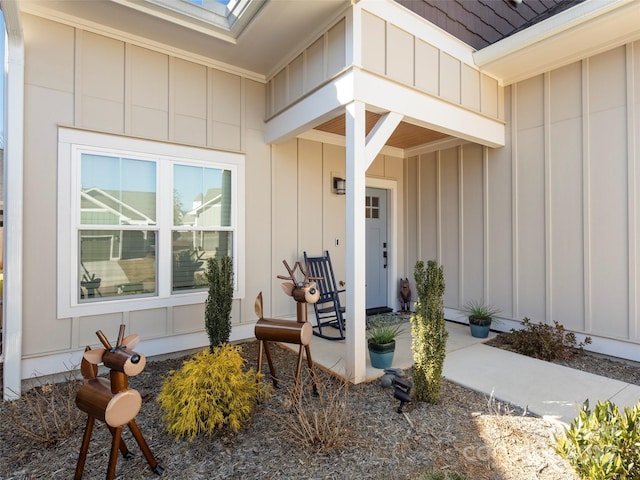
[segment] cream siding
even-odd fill
[[[102,328],[108,336],[108,326],[125,322],[144,338],[159,338],[183,333],[204,332],[204,305],[200,304],[72,318],[56,319],[56,241],[42,242],[43,232],[57,232],[57,186],[56,179],[57,126],[64,125],[212,148],[246,152],[246,206],[249,211],[246,238],[261,238],[261,242],[248,242],[247,254],[251,276],[246,283],[249,308],[242,310],[240,301],[233,302],[232,323],[236,325],[254,321],[253,302],[259,290],[269,290],[273,270],[270,264],[270,221],[272,208],[268,179],[271,174],[270,150],[263,140],[265,94],[264,85],[217,69],[26,14],[23,26],[27,37],[25,79],[25,236],[24,278],[36,279],[23,285],[25,298],[39,301],[25,301],[23,324],[23,355],[33,356],[82,348],[86,344],[96,344],[95,331]],[[295,310],[289,301],[285,313],[290,314]]]
[[[346,64],[346,20],[343,18],[330,28],[326,32],[304,49],[290,62],[276,73],[267,83],[268,98],[267,103],[267,117],[272,116],[290,106],[326,82],[345,68]]]
[[[500,308],[504,318],[564,323],[567,328],[607,338],[640,342],[637,308],[640,298],[638,267],[640,206],[640,42],[614,49],[505,88],[434,41],[372,13],[354,8],[361,16],[362,69],[392,78],[395,86],[424,93],[507,122],[507,145],[496,149],[469,144],[403,159],[378,154],[366,176],[397,182],[397,241],[398,275],[412,279],[415,260],[436,258],[445,266],[447,307],[456,309],[470,299],[483,297]],[[263,84],[207,65],[29,15],[23,15],[25,38],[24,257],[23,355],[27,357],[78,350],[96,342],[94,331],[123,322],[147,339],[203,332],[203,304],[73,318],[56,319],[57,251],[55,241],[42,242],[43,234],[57,231],[57,127],[61,125],[246,153],[246,298],[233,302],[232,324],[249,326],[255,319],[254,298],[262,290],[266,313],[275,317],[293,316],[296,304],[282,293],[277,275],[286,274],[282,261],[295,262],[305,250],[314,254],[330,250],[338,280],[345,279],[345,196],[331,194],[331,177],[345,174],[345,147],[296,138],[274,146],[264,144],[265,120],[308,95],[347,67],[347,32],[353,27],[343,18],[307,47],[294,53],[291,61]]]
[[[418,241],[417,256],[422,259],[437,258],[445,265],[446,306],[456,309],[469,298],[484,298],[502,309],[503,318],[521,320],[525,317],[549,323],[556,320],[569,329],[602,338],[639,342],[636,312],[639,296],[637,282],[638,214],[640,210],[638,102],[638,41],[515,84],[505,90],[507,146],[489,150],[472,144],[408,159],[407,172],[418,171],[419,185],[409,181],[407,199],[418,198],[419,215],[407,208],[407,219],[418,218],[418,225],[408,224],[408,245]],[[413,250],[407,249],[407,265],[413,265]]]
[[[383,52],[387,51],[386,60],[386,67],[385,71],[388,77],[400,82],[411,85],[414,81],[414,40],[413,36],[393,25],[388,25],[387,44]]]
[[[78,46],[77,51],[81,53],[82,57],[78,59],[77,66],[81,81],[76,87],[76,92],[78,109],[77,120],[89,128],[122,133],[124,129],[124,99],[122,93],[124,89],[125,55],[124,50],[125,46],[123,42],[117,40],[87,32],[77,31],[76,36]]]
[[[429,94],[435,95],[439,95],[439,50],[435,47],[417,38],[415,46],[416,53],[415,56],[415,86]]]
[[[497,80],[479,71],[471,60],[471,49],[458,41],[456,47],[434,45],[427,40],[435,38],[431,29],[417,29],[414,16],[396,4],[386,4],[380,8],[393,10],[393,22],[365,9],[355,8],[352,14],[360,19],[342,19],[271,77],[268,83],[269,95],[267,117],[272,117],[289,107],[319,86],[325,84],[347,66],[347,27],[354,27],[354,34],[359,37],[355,44],[362,45],[362,52],[354,52],[354,58],[360,58],[361,66],[356,61],[355,66],[403,85],[408,86],[494,119],[504,120],[503,88]],[[353,25],[347,25],[347,21],[353,21]]]
[[[386,73],[386,22],[381,18],[364,11],[362,14],[362,38],[367,40],[362,42],[362,66],[364,68],[383,75]]]
[[[344,20],[342,20],[329,30],[326,36],[327,40],[327,78],[331,78],[345,68],[346,62],[346,24]]]

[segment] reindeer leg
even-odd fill
[[[299,348],[298,358],[295,376],[294,391],[294,397],[298,398],[297,397],[297,391],[300,381],[300,376],[303,358],[303,350],[304,348],[301,344]]]
[[[109,480],[113,480],[115,476],[116,467],[117,461],[117,456],[120,446],[122,427],[115,427],[112,440],[110,455],[106,479]]]
[[[263,358],[263,349],[264,343],[263,345],[263,340],[260,340],[259,343],[258,351],[257,366],[257,373],[261,373]]]
[[[158,475],[162,475],[164,471],[163,467],[159,465],[152,453],[142,434],[134,419],[132,419],[128,424],[130,430],[143,453],[153,472]]]
[[[128,449],[123,439],[121,437],[120,442],[119,449],[121,454],[125,459],[129,459],[133,457],[133,455]],[[108,426],[110,427],[108,427],[113,437],[115,437],[116,433],[114,427]]]
[[[311,356],[310,345],[305,345],[305,349],[307,360],[308,367],[309,369],[313,384],[313,393],[317,396],[318,394],[317,379],[314,368],[314,364]]]
[[[95,418],[89,415],[87,421],[84,432],[82,441],[80,454],[78,459],[74,477],[74,480],[80,480],[82,477],[87,454],[92,433],[95,421]]]
[[[278,381],[279,383],[279,381],[275,372],[275,368],[273,362],[270,350],[267,342],[265,340],[264,342],[264,347],[268,362],[274,388],[279,388]]]

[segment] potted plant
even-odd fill
[[[464,305],[463,309],[467,314],[472,336],[478,338],[487,338],[489,333],[494,316],[498,314],[500,310],[483,302],[475,300],[471,300]]]
[[[368,347],[371,363],[373,367],[382,369],[390,367],[392,362],[395,350],[395,340],[401,330],[399,325],[374,319],[370,323],[367,329]]]

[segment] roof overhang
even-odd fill
[[[625,44],[640,39],[640,0],[616,0],[612,1],[588,0],[538,24],[475,52],[473,56],[476,64],[482,71],[500,79],[503,85],[508,85],[563,66],[593,55]]]
[[[145,13],[156,16],[210,36],[234,43],[244,29],[264,5],[267,0],[235,0],[226,5],[218,2],[207,2],[207,8],[182,0],[111,0],[113,1]]]
[[[262,82],[272,71],[276,71],[284,58],[292,58],[302,45],[306,45],[318,38],[334,20],[344,13],[351,5],[349,0],[326,0],[310,1],[288,0],[256,0],[251,2],[236,0],[232,8],[221,6],[221,13],[209,12],[181,0],[85,0],[20,0],[17,4],[22,13],[35,15],[102,35],[111,36],[135,44],[187,58]]]

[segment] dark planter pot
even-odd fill
[[[488,320],[484,319],[475,319],[470,316],[469,321],[471,335],[476,338],[486,338],[488,337],[491,325],[491,319]]]
[[[392,362],[395,350],[395,341],[385,344],[378,344],[370,342],[368,343],[368,347],[371,364],[374,368],[382,369],[391,367]]]

